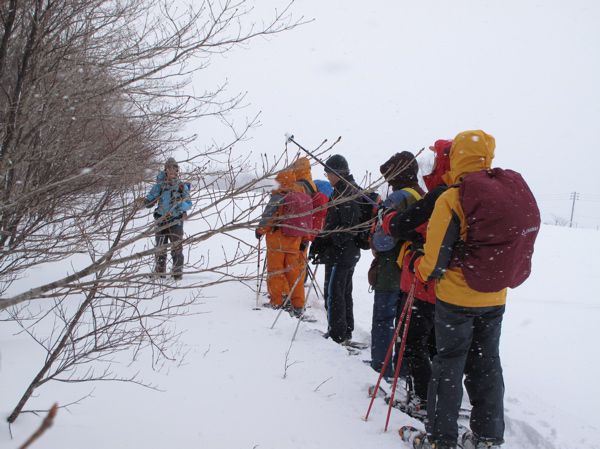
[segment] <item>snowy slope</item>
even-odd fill
[[[207,448],[314,449],[326,447],[351,449],[403,447],[396,432],[401,425],[419,423],[393,409],[390,432],[383,433],[386,408],[383,400],[377,399],[369,422],[362,421],[368,404],[366,389],[378,376],[361,360],[369,358],[368,350],[357,356],[349,356],[346,350],[319,335],[324,328],[324,313],[321,302],[312,293],[310,312],[320,320],[317,324],[302,323],[286,363],[286,356],[297,321],[284,313],[273,330],[269,329],[277,313],[269,309],[254,311],[255,295],[244,286],[231,284],[206,290],[197,315],[181,318],[176,325],[186,332],[183,338],[188,352],[183,364],[155,373],[143,359],[133,369],[141,369],[145,380],[154,382],[162,392],[126,384],[67,385],[49,384],[40,389],[28,408],[47,408],[54,400],[64,404],[75,400],[93,390],[93,395],[67,411],[61,410],[54,426],[35,447],[85,448]],[[537,245],[533,275],[524,286],[510,293],[501,346],[506,381],[507,449],[547,448],[552,449],[599,448],[600,432],[596,410],[600,395],[597,380],[600,376],[596,341],[592,332],[600,316],[600,302],[592,280],[599,266],[589,256],[600,252],[600,232],[543,226]],[[37,349],[25,336],[13,336],[10,322],[0,325],[0,412],[5,418],[30,379]],[[371,259],[365,251],[355,275],[355,308],[357,327],[354,339],[368,341],[372,299],[366,288],[366,270]],[[0,448],[16,448],[37,425],[40,418],[26,414],[12,426],[13,441],[4,420],[0,425]],[[191,256],[198,257],[202,249]]]

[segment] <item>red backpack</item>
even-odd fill
[[[303,192],[288,192],[285,196],[280,217],[280,224],[283,235],[295,237],[302,236],[300,237],[311,236],[313,229],[313,218],[312,214],[313,206],[313,200],[309,195]]]
[[[485,292],[496,292],[508,287],[515,288],[524,282],[530,275],[534,245],[541,223],[540,214],[536,201],[530,189],[520,174],[514,171],[495,168],[476,172],[466,175],[459,187],[460,200],[465,216],[467,227],[466,241],[455,248],[455,261],[461,268],[468,286],[476,291]]]
[[[312,204],[312,233],[309,237],[309,240],[313,241],[316,236],[321,232],[324,227],[326,218],[327,210],[324,206],[328,203],[329,199],[324,193],[314,189],[310,182],[304,179],[301,179],[296,182],[303,187],[307,195],[311,196]]]

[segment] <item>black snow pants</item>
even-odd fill
[[[350,266],[335,264],[325,264],[325,285],[326,305],[328,321],[328,329],[329,335],[335,342],[340,343],[347,339],[351,339],[354,328],[353,305],[352,291],[353,287],[352,281],[355,265]]]
[[[414,392],[422,402],[426,402],[428,395],[428,387],[431,377],[431,363],[429,343],[430,336],[434,331],[434,315],[435,305],[415,298],[413,304],[410,322],[406,341],[405,352],[403,358],[403,364],[411,377],[413,381]],[[399,310],[403,309],[408,295],[403,292],[399,306]]]
[[[457,420],[463,392],[462,386],[463,372],[465,376],[465,385],[472,407],[470,423],[471,429],[478,439],[502,445],[505,425],[503,407],[504,385],[499,350],[501,327],[505,306],[477,307],[463,307],[446,303],[438,299],[435,308],[435,326],[437,353],[433,360],[432,376],[428,393],[428,415],[427,432],[431,441],[443,445],[455,446],[458,438],[458,429]]]

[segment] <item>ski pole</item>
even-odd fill
[[[414,300],[414,294],[416,283],[416,275],[411,286],[411,291],[408,296],[405,308],[408,308],[407,314],[405,320],[403,332],[400,349],[394,375],[394,377],[388,409],[384,431],[387,431],[395,394],[398,379],[401,365],[405,349],[407,336],[412,312],[412,307]]]
[[[261,255],[261,243],[262,239],[260,239],[259,238],[257,247],[258,247],[257,267],[256,288],[256,302],[255,306],[253,310],[260,310],[259,303],[260,290],[261,284],[261,279],[260,281],[261,275],[260,269]]]
[[[382,368],[380,370],[379,377],[371,395],[371,398],[364,420],[367,421],[380,385],[381,381],[391,359],[393,349],[398,337],[405,317],[407,313],[407,307],[409,302],[408,299],[404,306],[400,317],[398,320],[395,330],[394,335],[389,344],[388,347]],[[411,285],[408,297],[414,297],[414,293],[416,288],[416,278]]]
[[[304,276],[304,275],[306,268],[306,264],[304,264],[304,266],[301,271],[299,275],[296,279],[293,285],[285,299],[270,329],[273,329],[278,320],[281,315],[281,314],[291,299],[291,296],[299,282]]]

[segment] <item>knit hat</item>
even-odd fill
[[[179,168],[177,161],[172,157],[170,157],[166,160],[165,165],[165,169],[169,167],[172,167]]]
[[[336,154],[328,158],[325,164],[326,165],[325,170],[326,173],[330,173],[337,174],[344,176],[345,175],[349,175],[350,172],[347,160],[343,156]]]
[[[417,183],[418,164],[413,153],[404,150],[403,152],[395,154],[383,164],[380,167],[380,171],[388,183],[395,189],[399,189],[413,185]]]

